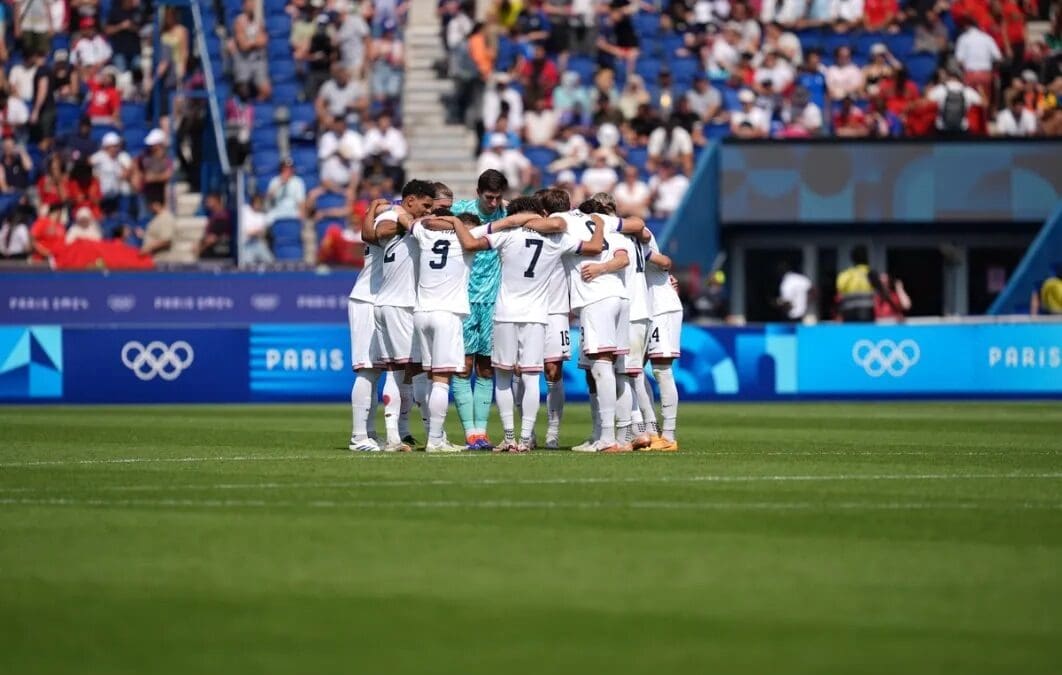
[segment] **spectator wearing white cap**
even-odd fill
[[[770,129],[770,121],[765,111],[755,105],[756,96],[750,89],[744,89],[739,92],[738,98],[742,109],[731,113],[731,133],[740,138],[764,138],[768,136]]]
[[[148,204],[159,201],[165,208],[166,198],[166,187],[173,174],[173,163],[167,152],[167,137],[165,132],[157,128],[150,131],[145,139],[145,150],[137,159],[134,183]]]
[[[486,171],[492,169],[499,171],[506,177],[511,191],[519,192],[530,183],[532,164],[519,150],[509,147],[509,139],[504,133],[491,133],[488,138],[488,147],[478,156],[476,171],[477,175],[481,175]]]
[[[133,162],[129,154],[122,150],[122,140],[116,132],[107,132],[102,139],[100,149],[91,156],[90,161],[94,175],[99,182],[102,196],[101,208],[104,213],[112,213],[117,210],[121,197],[132,193],[131,181],[133,172]]]
[[[597,148],[592,154],[591,166],[584,171],[580,182],[589,194],[595,194],[600,192],[611,193],[619,181],[616,171],[608,165],[609,156],[607,152]]]
[[[82,207],[77,210],[74,223],[68,230],[66,236],[66,243],[69,244],[77,240],[98,241],[102,241],[102,233],[99,225],[95,219],[92,210],[87,207]]]

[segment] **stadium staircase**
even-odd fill
[[[475,189],[475,134],[464,126],[447,124],[445,107],[440,99],[453,91],[451,80],[438,78],[434,68],[434,63],[446,57],[441,41],[435,0],[413,0],[409,13],[409,22],[405,34],[407,56],[403,95],[403,126],[410,148],[410,154],[406,164],[406,175],[411,178],[420,178],[444,182],[453,189],[456,199],[473,197]]]

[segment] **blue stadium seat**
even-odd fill
[[[702,65],[698,59],[690,57],[684,58],[676,58],[671,60],[669,65],[672,75],[673,82],[677,85],[685,85],[687,88],[692,85],[693,80],[696,75],[703,72]]]
[[[640,12],[632,17],[632,20],[636,34],[642,39],[658,37],[660,31],[660,17],[657,13]]]
[[[280,219],[273,222],[271,230],[274,241],[274,252],[277,260],[302,260],[303,256],[302,235],[302,222],[297,219]]]
[[[263,148],[255,148],[251,158],[253,167],[255,174],[262,174],[266,172],[272,173],[277,171],[281,157],[279,151],[273,149]]]
[[[865,56],[869,56],[872,46],[877,43],[886,43],[885,34],[878,32],[864,32],[857,35],[854,40],[852,46],[854,52]]]
[[[121,103],[121,112],[120,112],[122,123],[125,128],[138,127],[142,127],[146,125],[146,107],[144,103],[128,102]]]
[[[270,40],[267,45],[267,56],[270,63],[283,60],[292,60],[291,44],[286,40]]]
[[[936,55],[932,54],[919,53],[910,55],[905,59],[905,64],[908,70],[911,80],[917,83],[920,87],[924,87],[932,77],[936,70],[937,66],[937,59]]]
[[[320,242],[324,239],[324,235],[331,226],[335,225],[342,229],[345,225],[344,221],[339,218],[325,218],[315,222],[316,241]]]
[[[812,28],[799,31],[795,31],[797,36],[805,53],[815,49],[821,49],[823,44],[823,34],[821,30]]]
[[[594,74],[597,70],[597,64],[590,57],[574,55],[569,58],[567,69],[571,71],[579,73],[583,85],[588,86],[592,84]]]
[[[289,59],[272,61],[269,66],[269,72],[270,78],[275,85],[278,86],[283,83],[295,82],[297,79],[297,75],[295,63]]]
[[[22,196],[22,192],[11,192],[13,193],[0,194],[0,217],[8,215],[15,207]]]
[[[301,122],[313,124],[316,119],[313,103],[297,103],[289,107],[290,120],[292,123]]]
[[[317,151],[316,147],[294,147],[292,150],[292,158],[294,162],[296,173],[302,175],[317,170]]]
[[[495,71],[502,72],[506,72],[510,70],[514,67],[520,52],[519,45],[515,42],[506,36],[501,35],[498,39],[496,59],[495,60]]]
[[[274,125],[275,106],[271,103],[257,103],[253,105],[254,115],[254,128],[270,127]]]
[[[262,128],[258,129],[254,129],[251,134],[251,145],[256,151],[263,149],[276,150],[279,146],[277,134],[275,128]]]
[[[632,147],[627,150],[627,163],[638,168],[640,170],[644,171],[648,158],[648,152],[646,147]]]
[[[658,46],[657,51],[661,53],[661,56],[668,59],[676,57],[679,49],[685,48],[684,35],[676,33],[667,33],[662,36],[657,44]]]
[[[738,99],[740,89],[728,86],[724,86],[719,88],[723,99],[723,105],[726,110],[733,111],[741,109],[741,105]]]
[[[704,131],[705,137],[711,140],[717,140],[725,138],[730,135],[730,125],[724,122],[722,123],[713,122],[705,125]]]
[[[346,203],[346,198],[342,195],[329,192],[325,192],[318,196],[313,208],[318,211],[328,210],[343,207]]]
[[[125,150],[133,155],[138,154],[144,149],[145,145],[144,141],[148,132],[147,128],[141,127],[131,127],[124,130],[122,135],[125,142]]]
[[[894,34],[889,34],[885,36],[885,43],[891,53],[899,59],[903,60],[912,53],[914,46],[914,34],[910,31]]]
[[[56,134],[61,135],[75,131],[82,113],[82,107],[75,103],[64,101],[60,101],[56,103]]]
[[[281,11],[281,14],[270,14],[266,16],[265,25],[267,31],[271,39],[282,37],[286,43],[290,37],[292,25],[290,18]]]
[[[657,82],[658,77],[661,66],[661,61],[655,58],[649,57],[639,57],[636,62],[635,67],[636,73],[642,77],[646,85],[651,85]]]
[[[666,219],[658,218],[651,218],[646,218],[645,224],[648,229],[656,235],[659,235],[663,230],[666,225]]]
[[[122,133],[122,129],[112,125],[104,125],[94,124],[91,129],[90,135],[94,143],[98,146],[101,142],[103,137],[106,133],[113,132],[119,134],[120,137]]]
[[[298,98],[301,93],[303,88],[294,82],[275,82],[272,94],[272,99],[276,104],[290,106],[298,101]]]
[[[544,171],[547,166],[556,159],[558,155],[553,149],[542,146],[528,146],[523,149],[525,157],[530,161],[532,165]]]

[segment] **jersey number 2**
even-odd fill
[[[431,249],[433,253],[439,255],[440,259],[437,261],[429,261],[429,267],[436,270],[445,268],[448,258],[450,246],[450,241],[441,240],[436,242]]]
[[[524,273],[525,278],[534,278],[535,274],[535,268],[539,259],[544,243],[542,240],[534,239],[527,239],[525,242],[525,247],[535,249],[530,262]]]

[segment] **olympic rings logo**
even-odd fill
[[[887,374],[894,377],[901,377],[920,360],[920,349],[917,343],[910,339],[904,339],[898,343],[888,339],[884,339],[876,343],[867,339],[861,339],[854,343],[852,350],[852,357],[855,363],[863,368],[867,375],[877,378]]]
[[[134,373],[137,378],[143,381],[149,381],[158,377],[167,381],[175,380],[194,362],[194,351],[189,343],[179,340],[170,345],[157,340],[144,345],[137,341],[126,342],[121,351],[122,363]]]

